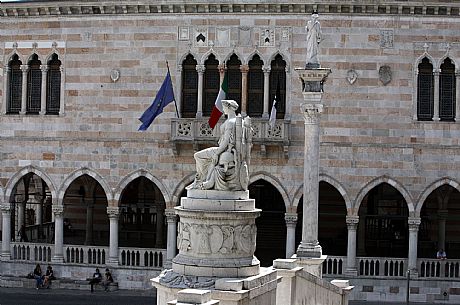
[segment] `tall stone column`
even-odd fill
[[[22,96],[21,103],[21,109],[20,114],[25,114],[27,109],[27,74],[29,69],[28,65],[21,65],[20,68],[22,72],[22,87],[21,98]]]
[[[201,118],[203,115],[203,78],[205,70],[205,66],[203,65],[196,65],[196,70],[198,73],[198,90],[197,103],[197,107],[196,118]]]
[[[456,108],[455,117],[455,121],[460,121],[460,82],[460,69],[457,69],[455,73],[456,79],[456,98],[455,102]]]
[[[59,68],[61,74],[60,79],[61,77],[60,95],[60,106],[59,115],[63,115],[64,113],[64,101],[65,89],[65,85],[64,78],[65,80],[64,71],[64,67],[61,65]]]
[[[161,211],[157,213],[156,231],[155,246],[157,248],[161,248],[163,245],[163,234],[164,216],[163,211]]]
[[[94,203],[92,202],[87,204],[86,213],[86,227],[85,240],[84,244],[87,245],[92,245],[93,241],[93,215]]]
[[[110,228],[109,237],[109,258],[108,260],[110,264],[117,265],[119,261],[118,256],[119,249],[118,244],[118,235],[119,208],[117,207],[110,206],[108,207],[107,208],[107,213],[109,218]]]
[[[409,217],[408,219],[409,231],[409,243],[408,266],[409,271],[410,269],[411,275],[415,275],[418,274],[417,269],[417,254],[418,234],[419,226],[421,222],[421,221],[420,217]]]
[[[265,67],[263,68],[264,78],[264,85],[263,108],[263,112],[262,117],[265,118],[269,118],[269,99],[270,93],[269,95],[270,81],[269,83],[270,78],[270,74],[271,68],[269,67]]]
[[[54,205],[53,204],[52,209],[54,215],[55,223],[55,238],[54,255],[52,259],[53,262],[63,262],[64,260],[63,241],[63,220],[64,206],[62,205]]]
[[[286,258],[290,258],[291,256],[295,254],[295,232],[297,221],[298,218],[297,213],[285,213],[285,220],[287,229],[286,246]]]
[[[46,112],[46,99],[47,87],[46,89],[47,81],[47,76],[48,66],[46,65],[41,65],[40,67],[42,74],[41,93],[41,108],[39,113],[40,115],[44,115]]]
[[[22,201],[18,203],[18,207],[17,224],[17,232],[15,232],[15,236],[16,236],[20,235],[18,234],[22,226],[25,225],[25,212],[26,202],[24,201]]]
[[[439,69],[434,69],[434,94],[433,121],[438,121],[440,120],[439,115],[439,108],[440,104],[439,97],[439,91],[440,77],[440,73]]]
[[[347,261],[346,274],[353,275],[357,275],[356,258],[356,244],[357,228],[359,221],[359,216],[346,216],[346,220],[348,232],[347,255]]]
[[[175,256],[176,255],[177,243],[177,217],[175,213],[175,210],[171,209],[166,209],[165,214],[167,222],[167,254],[166,261],[168,265],[170,265],[172,260]]]
[[[10,98],[10,92],[9,85],[11,82],[11,68],[8,66],[4,66],[4,75],[3,73],[4,85],[3,90],[4,94],[6,97],[7,98],[3,100],[6,101],[3,103],[2,112],[4,114],[6,114],[9,107],[7,104]],[[0,218],[1,220],[1,216]]]
[[[246,65],[241,65],[240,69],[242,78],[241,79],[242,83],[241,90],[241,114],[244,118],[247,114],[247,76],[249,71],[249,67]]]
[[[1,259],[2,261],[6,261],[10,260],[11,256],[10,248],[11,236],[11,211],[12,209],[9,203],[5,203],[0,206],[0,207],[2,214],[2,244]]]
[[[445,238],[446,222],[448,214],[448,210],[438,210],[437,214],[438,218],[438,249],[436,250],[444,249],[445,251]]]

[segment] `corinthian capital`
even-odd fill
[[[197,66],[196,64],[196,71],[199,73],[204,73],[206,69],[205,70],[205,65],[198,64]]]
[[[356,230],[357,226],[359,222],[359,216],[346,216],[346,220],[347,226],[349,230]]]
[[[110,206],[108,207],[107,208],[107,213],[109,218],[116,218],[116,220],[119,216],[120,212],[119,213],[119,208],[117,207]]]
[[[310,104],[305,103],[301,104],[301,110],[304,116],[305,122],[305,124],[319,124],[320,115],[323,111],[323,105],[321,104]]]
[[[62,217],[62,216],[64,212],[64,206],[60,205],[53,205],[52,208],[53,214],[57,217]]]
[[[3,214],[7,214],[11,213],[12,209],[13,208],[9,205],[11,204],[2,204],[1,206],[0,204],[0,209]]]
[[[408,219],[409,231],[418,231],[419,227],[419,226],[421,223],[421,218],[419,217],[409,217]]]
[[[166,209],[165,212],[166,219],[169,224],[169,222],[173,222],[175,223],[177,219],[177,217],[174,209]]]

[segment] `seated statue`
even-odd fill
[[[225,121],[220,127],[220,137],[217,147],[212,147],[196,152],[194,156],[196,163],[196,172],[195,181],[186,189],[197,189],[232,190],[247,190],[249,178],[248,169],[251,145],[251,121],[249,117],[242,119],[240,115],[237,116],[235,112],[238,108],[238,104],[233,100],[222,100],[223,110],[227,117]]]

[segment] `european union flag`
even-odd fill
[[[164,107],[170,103],[175,100],[172,84],[171,77],[168,69],[166,77],[160,89],[157,94],[155,99],[151,105],[143,114],[139,119],[142,123],[138,130],[141,131],[145,131],[151,124],[156,117],[163,112]]]

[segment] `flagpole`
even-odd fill
[[[174,97],[174,101],[176,112],[177,118],[180,118],[179,115],[177,104],[176,100]],[[168,62],[166,59],[167,70],[168,68],[168,73],[170,76],[170,71]],[[172,82],[171,83],[172,85]]]

